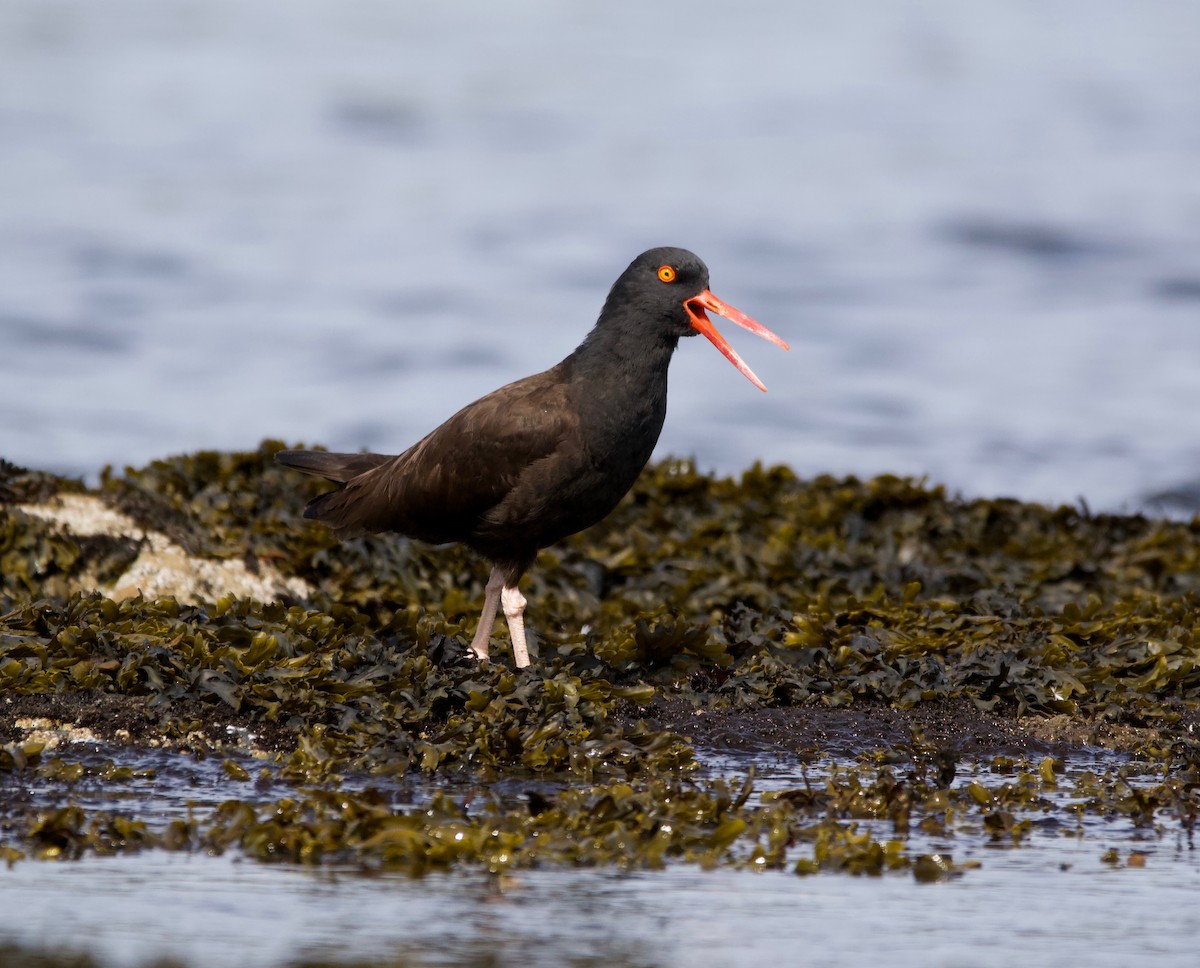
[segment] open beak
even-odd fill
[[[767,392],[765,386],[721,335],[706,314],[705,309],[710,310],[743,328],[787,350],[789,344],[764,326],[735,308],[723,302],[706,289],[697,295],[685,301],[684,305],[693,327],[707,338],[737,369],[762,391]]]

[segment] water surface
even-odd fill
[[[1085,815],[1081,827],[1062,822],[1071,784],[1064,780],[1053,821],[1035,819],[1033,831],[1019,849],[994,844],[983,830],[942,840],[913,828],[907,846],[913,853],[947,851],[959,862],[979,862],[958,880],[918,885],[907,872],[872,878],[827,874],[802,878],[788,871],[704,870],[678,862],[655,872],[554,869],[519,871],[499,878],[468,870],[413,879],[400,875],[241,861],[235,853],[217,857],[156,852],[75,862],[20,862],[0,878],[7,915],[0,936],[32,946],[68,945],[91,951],[107,965],[138,965],[166,955],[186,962],[264,968],[307,958],[358,959],[401,958],[418,965],[505,965],[724,966],[785,965],[1006,966],[1017,963],[1118,967],[1151,959],[1158,965],[1191,965],[1200,919],[1192,899],[1200,884],[1200,860],[1178,825],[1163,817],[1160,830],[1137,829],[1121,817]],[[219,760],[141,753],[135,765],[161,768],[151,793],[144,782],[114,791],[118,799],[139,793],[138,814],[156,823],[174,818],[185,796],[201,814],[221,787]],[[708,772],[737,778],[754,764],[756,795],[803,785],[800,764],[789,756],[734,757],[707,753]],[[1067,774],[1124,768],[1136,784],[1139,769],[1116,754],[1084,751],[1066,761]],[[993,786],[1013,779],[963,765],[957,782]],[[409,804],[421,802],[434,787],[411,778],[396,795]],[[863,822],[878,838],[892,837],[890,822]],[[1144,869],[1128,869],[1122,862],[1132,851],[1146,855]],[[1100,859],[1112,847],[1123,864],[1113,866]],[[809,770],[809,781],[819,785],[824,765]]]
[[[943,0],[837,8],[776,2],[565,5],[534,2],[424,6],[303,0],[289,2],[14,0],[0,10],[0,327],[5,363],[0,389],[0,454],[23,463],[82,474],[200,448],[248,448],[264,437],[397,452],[481,393],[561,359],[591,326],[609,284],[637,252],[653,244],[685,244],[709,261],[715,292],[790,339],[790,355],[740,333],[735,343],[771,389],[762,397],[702,341],[686,341],[672,368],[671,411],[658,453],[696,457],[703,467],[735,472],[757,460],[789,463],[802,472],[923,474],[968,493],[1135,508],[1148,495],[1197,480],[1200,330],[1200,6],[1172,1],[962,5]]]

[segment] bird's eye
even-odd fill
[[[668,283],[673,282],[676,278],[676,270],[671,265],[663,265],[658,268],[657,273],[659,279],[663,282]]]

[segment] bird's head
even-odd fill
[[[766,387],[720,334],[705,311],[711,311],[787,350],[788,344],[761,324],[718,298],[709,291],[709,271],[704,262],[691,251],[674,247],[659,247],[645,251],[633,261],[612,287],[601,318],[610,315],[639,320],[639,325],[660,326],[665,337],[673,339],[702,334],[755,385],[765,391]]]

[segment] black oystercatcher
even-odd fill
[[[504,606],[517,667],[529,665],[522,617],[526,602],[516,586],[540,549],[592,525],[608,515],[633,484],[655,448],[666,414],[668,365],[681,337],[703,334],[758,388],[767,389],[715,329],[704,310],[710,310],[787,350],[784,340],[708,291],[709,270],[697,256],[684,249],[665,247],[648,250],[637,257],[615,282],[593,329],[575,351],[554,367],[501,388],[462,409],[434,431],[399,456],[295,451],[277,452],[275,461],[343,485],[311,501],[303,513],[330,526],[339,537],[391,531],[430,543],[462,542],[493,564],[480,622],[470,647],[480,660],[487,661],[490,635],[499,603]]]

